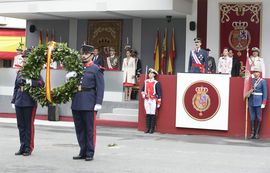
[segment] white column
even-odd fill
[[[192,14],[186,16],[186,45],[185,66],[185,70],[187,73],[188,69],[188,65],[189,61],[190,50],[195,46],[194,43],[193,39],[197,36],[197,1],[193,1],[192,8]],[[190,21],[194,21],[196,24],[196,29],[194,31],[190,31],[189,26]]]
[[[140,57],[141,53],[140,55],[141,52],[141,39],[142,41],[141,34],[141,30],[142,20],[140,18],[136,18],[134,19],[133,20],[132,36],[132,46],[138,53]]]
[[[77,30],[78,20],[76,19],[70,19],[69,22],[69,42],[68,46],[73,49],[76,49],[77,47]]]

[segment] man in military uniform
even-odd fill
[[[21,45],[15,50],[17,51],[17,55],[14,57],[14,61],[13,68],[18,68],[18,69],[22,68],[21,63],[22,65],[22,61],[25,59],[21,56],[23,55],[23,51]]]
[[[203,49],[201,47],[202,43],[200,38],[195,38],[194,40],[195,44],[195,48],[191,50],[190,55],[189,61],[188,72],[193,73],[208,73],[208,57],[207,52]]]
[[[250,116],[251,122],[251,133],[250,138],[253,139],[259,139],[259,133],[261,125],[262,116],[262,112],[261,109],[265,108],[267,97],[267,83],[265,79],[260,78],[261,67],[259,66],[252,66],[254,67],[250,69],[253,71],[253,75],[254,77],[252,80],[252,92],[248,99]],[[257,120],[257,126],[255,131],[255,129],[255,120]]]
[[[104,81],[103,74],[99,67],[92,62],[94,47],[89,45],[83,45],[81,48],[81,54],[82,52],[81,58],[84,65],[84,72],[78,85],[78,92],[74,96],[72,100],[72,104],[71,106],[75,127],[77,139],[80,147],[80,151],[78,156],[74,156],[73,159],[76,160],[81,159],[85,159],[85,161],[89,161],[93,160],[95,150],[96,128],[95,121],[96,115],[96,111],[100,110],[103,99],[104,91]],[[75,72],[70,72],[66,75],[67,79],[77,76]]]
[[[15,107],[17,122],[17,126],[19,130],[20,142],[20,147],[19,151],[14,154],[16,155],[20,155],[27,156],[31,155],[32,152],[34,148],[34,121],[37,107],[37,103],[28,93],[24,91],[24,84],[28,84],[34,87],[42,87],[44,86],[44,82],[41,76],[38,80],[28,79],[23,78],[19,69],[17,73],[12,101],[11,100],[12,106],[14,109]],[[23,67],[24,60],[23,62],[22,60],[20,64],[15,64],[17,68],[19,67]],[[23,58],[27,57],[30,53],[26,51],[23,56]]]
[[[109,53],[110,55],[111,56],[107,57],[107,69],[110,70],[119,70],[119,57],[115,55],[115,49],[111,47],[109,50]]]
[[[144,83],[141,93],[142,97],[144,100],[144,105],[146,113],[146,128],[145,133],[154,133],[155,129],[156,121],[156,108],[160,108],[161,102],[161,86],[159,81],[155,80],[156,75],[158,75],[158,72],[155,70],[151,68],[150,68],[148,72],[149,79],[145,80]]]
[[[216,65],[214,57],[210,56],[209,55],[209,54],[211,50],[208,48],[205,50],[207,51],[208,59],[208,73],[211,74],[215,74],[216,72]]]

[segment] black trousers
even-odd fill
[[[72,110],[73,117],[74,121],[76,134],[78,142],[80,147],[80,151],[79,155],[82,156],[94,157],[95,146],[96,138],[96,132],[95,115],[94,111],[84,111]]]
[[[20,151],[25,152],[32,152],[34,148],[34,122],[36,111],[36,107],[20,107],[16,106],[15,109],[16,110],[17,126],[19,131],[20,143]]]

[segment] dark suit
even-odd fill
[[[23,90],[23,88],[25,84],[25,79],[22,78],[20,71],[19,70],[16,77],[14,90],[13,97],[11,103],[15,104],[16,115],[17,121],[17,126],[19,130],[20,142],[20,152],[32,152],[34,148],[34,120],[36,112],[37,104],[37,103],[28,93]],[[39,80],[31,80],[32,82],[32,86],[35,87],[42,87],[44,86],[44,82],[41,76]]]
[[[239,60],[237,58],[233,57],[232,59],[233,59],[232,65],[231,76],[234,77],[241,75],[240,74],[240,70],[241,66]]]
[[[203,49],[201,47],[199,51],[194,50],[193,49],[190,53],[189,61],[188,72],[195,73],[208,73],[208,55],[206,51]],[[197,57],[197,58],[199,62],[196,61],[195,57]]]
[[[80,151],[79,155],[85,157],[93,157],[95,149],[95,119],[94,106],[97,104],[102,104],[104,92],[104,81],[103,74],[98,66],[92,63],[84,68],[84,72],[83,76],[80,81],[81,90],[76,93],[73,98],[71,107],[74,120],[75,127],[77,139],[80,147]]]
[[[93,60],[94,64],[95,64],[100,67],[104,67],[103,58],[99,55],[97,55],[93,57]]]
[[[213,74],[217,73],[216,72],[216,66],[215,59],[213,57],[209,56],[208,59],[208,73]]]

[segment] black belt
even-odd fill
[[[96,89],[95,88],[91,88],[81,87],[81,90],[80,91],[95,92],[96,92]]]

